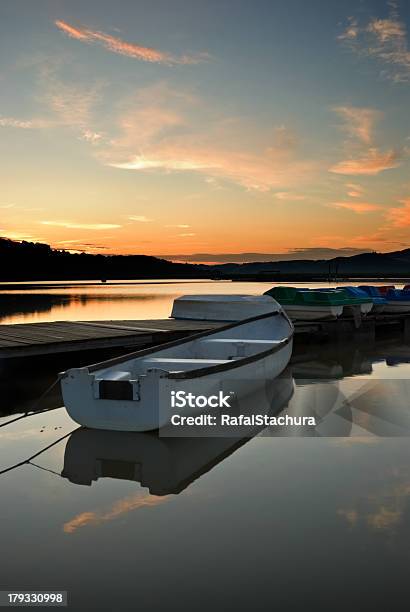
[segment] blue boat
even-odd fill
[[[358,289],[368,295],[373,301],[374,306],[373,307],[373,312],[378,313],[382,312],[386,309],[387,301],[386,299],[379,291],[378,287],[371,285],[363,285],[358,287]]]
[[[410,291],[401,289],[391,289],[385,294],[386,302],[385,312],[390,313],[401,313],[410,312]]]
[[[344,296],[346,301],[346,306],[349,307],[347,311],[348,315],[352,313],[352,308],[356,308],[364,316],[374,309],[374,303],[370,296],[366,293],[361,291],[356,287],[350,286],[341,286],[336,288],[318,288],[314,291],[323,292],[333,292],[334,295]]]

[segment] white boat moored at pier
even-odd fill
[[[214,295],[184,295],[174,300],[171,317],[178,319],[209,320],[220,321],[236,321],[280,310],[280,305],[270,297],[265,295],[245,295],[241,294],[227,295],[216,294]]]
[[[179,407],[171,400],[179,392],[201,396],[233,395],[237,398],[245,396],[280,374],[288,364],[292,351],[293,325],[278,304],[268,297],[274,311],[249,318],[240,322],[228,324],[217,330],[204,332],[173,342],[140,351],[90,366],[71,369],[63,373],[61,383],[64,402],[69,415],[81,425],[92,428],[128,431],[145,431],[157,429],[169,423],[173,415],[189,416],[204,413],[204,404]]]

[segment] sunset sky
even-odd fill
[[[97,253],[137,253],[170,256],[180,260],[215,261],[256,259],[255,254],[313,257],[342,250],[347,254],[365,250],[390,251],[410,247],[410,3],[367,0],[123,0],[12,0],[0,3],[0,236],[48,243],[55,247]]]

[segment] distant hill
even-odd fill
[[[52,249],[48,244],[25,242],[16,242],[8,239],[0,238],[0,281],[58,280],[83,280],[155,278],[191,278],[204,276],[204,271],[197,265],[175,263],[154,257],[141,255],[96,255],[82,253],[78,254]]]
[[[17,242],[8,239],[0,238],[0,280],[3,281],[107,279],[118,280],[146,278],[215,278],[239,280],[247,278],[281,280],[326,278],[330,275],[340,278],[357,277],[410,277],[410,249],[386,253],[364,253],[347,257],[338,257],[327,260],[293,260],[246,263],[242,264],[234,263],[215,265],[174,263],[167,260],[145,255],[96,255],[83,253],[79,254],[53,249],[45,243]]]
[[[298,275],[305,276],[325,276],[330,273],[339,277],[360,276],[392,276],[410,276],[410,248],[405,250],[386,253],[364,253],[347,257],[338,257],[327,260],[292,260],[265,262],[259,262],[239,264],[234,263],[212,266],[214,272],[222,276],[237,277],[258,275],[279,277],[289,275],[294,276]]]

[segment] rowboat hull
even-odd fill
[[[135,481],[148,488],[152,495],[164,495],[179,493],[200,476],[214,467],[241,446],[260,433],[263,427],[254,425],[235,428],[234,434],[225,428],[219,437],[202,435],[198,437],[187,435],[183,437],[175,437],[146,433],[107,431],[80,428],[72,433],[65,448],[63,476],[75,484],[91,486],[93,482],[106,477]],[[294,389],[293,378],[287,374],[271,383],[257,394],[256,401],[244,402],[240,409],[247,415],[260,414],[275,415],[282,411],[291,399]]]
[[[190,295],[182,296],[174,300],[171,317],[177,319],[205,320],[222,321],[237,321],[279,310],[278,309],[278,304],[268,296],[262,295],[260,296],[235,294],[231,295]]]
[[[293,328],[289,320],[283,312],[280,311],[227,325],[214,332],[201,333],[186,339],[84,368],[73,369],[63,373],[61,383],[65,406],[72,419],[84,427],[124,431],[148,431],[160,428],[168,424],[174,415],[193,416],[206,412],[203,405],[187,405],[179,407],[173,400],[180,391],[185,397],[190,394],[207,398],[213,396],[237,399],[248,395],[280,374],[288,364],[292,350]],[[218,358],[221,352],[227,350],[231,352],[238,349],[238,356],[227,359],[194,359],[186,357],[198,351],[219,351]],[[184,365],[172,366],[173,361]],[[191,368],[179,371],[178,367]],[[166,372],[166,367],[175,369]]]
[[[337,306],[319,306],[315,305],[310,306],[306,305],[283,305],[284,310],[292,320],[303,320],[308,321],[312,320],[333,319],[341,316],[343,309],[343,305]]]

